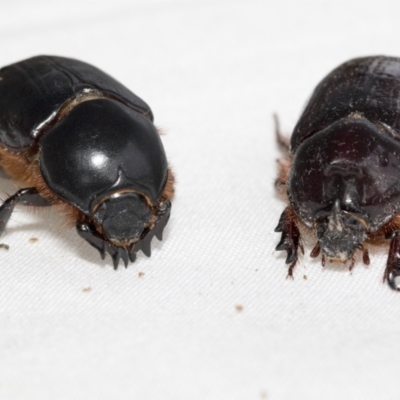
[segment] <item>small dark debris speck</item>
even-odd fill
[[[9,245],[2,243],[0,244],[0,248],[4,248],[5,250],[9,250]]]

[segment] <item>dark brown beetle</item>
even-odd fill
[[[157,236],[161,241],[163,229],[169,220],[174,180],[157,130],[153,123],[153,115],[149,105],[113,78],[95,67],[77,60],[52,56],[37,56],[0,69],[0,165],[9,176],[21,183],[22,188],[0,206],[0,235],[3,231],[16,204],[39,206],[55,205],[76,227],[78,234],[99,251],[102,258],[109,252],[115,269],[121,258],[127,267],[129,261],[134,261],[140,249],[149,257],[152,237]]]
[[[365,242],[377,242],[390,238],[390,246],[384,278],[393,289],[400,290],[395,281],[400,274],[400,58],[378,56],[354,59],[345,63],[334,70],[317,86],[298,123],[287,146],[288,158],[280,162],[280,173],[276,183],[279,192],[287,196],[289,205],[282,214],[276,232],[282,232],[281,240],[276,249],[287,251],[286,263],[290,264],[288,276],[292,275],[298,256],[298,247],[304,252],[300,237],[299,225],[307,228],[315,234],[318,241],[310,256],[317,257],[322,250],[322,266],[327,260],[342,262],[350,260],[350,269],[354,266],[356,249],[362,250],[364,263],[369,265],[369,257]],[[277,135],[280,144],[285,144],[277,126]]]

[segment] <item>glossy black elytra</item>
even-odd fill
[[[378,56],[354,59],[338,67],[319,83],[294,130],[288,148],[288,157],[280,163],[280,173],[276,183],[279,192],[287,196],[289,205],[282,214],[276,232],[282,232],[281,240],[276,249],[287,251],[286,263],[290,264],[288,273],[291,277],[298,257],[298,248],[302,249],[299,226],[307,228],[315,234],[317,243],[311,254],[315,258],[322,250],[322,264],[325,259],[342,262],[350,260],[350,270],[355,262],[356,249],[363,251],[363,262],[369,264],[369,257],[365,242],[378,242],[390,238],[390,246],[384,278],[393,289],[400,290],[396,280],[400,273],[400,58]],[[279,143],[285,144],[277,128]]]
[[[126,267],[129,260],[134,261],[139,250],[150,256],[150,242],[155,234],[161,241],[163,229],[169,219],[173,189],[173,178],[158,132],[153,123],[153,114],[146,103],[110,76],[93,66],[77,60],[52,56],[37,56],[0,69],[0,165],[9,176],[22,183],[23,188],[7,199],[0,208],[0,235],[3,231],[16,204],[40,206],[56,205],[76,227],[79,235],[100,252],[102,259],[109,252],[117,269],[121,257]]]

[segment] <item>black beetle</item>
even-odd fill
[[[129,259],[134,262],[138,249],[150,256],[150,242],[155,234],[161,241],[163,229],[169,219],[173,189],[173,178],[158,132],[153,123],[153,114],[146,103],[113,78],[95,67],[77,60],[52,56],[37,56],[0,69],[0,165],[10,177],[22,183],[24,188],[6,200],[0,208],[0,235],[4,229],[16,204],[40,206],[56,205],[76,227],[79,234],[100,252],[102,259],[109,252],[116,269],[121,257],[127,267]]]
[[[376,56],[355,59],[340,65],[319,83],[299,120],[287,145],[288,157],[280,163],[280,173],[276,183],[279,192],[287,196],[289,205],[282,214],[276,232],[282,232],[281,240],[276,249],[287,251],[286,263],[290,264],[288,276],[292,276],[299,248],[304,252],[300,237],[299,225],[311,230],[317,238],[317,243],[310,256],[315,257],[322,251],[322,266],[327,260],[342,262],[350,260],[350,270],[354,266],[356,249],[362,250],[364,263],[369,265],[369,257],[365,242],[377,243],[387,239],[391,240],[384,278],[393,289],[399,290],[395,280],[400,274],[400,58]],[[277,136],[280,144],[285,144],[277,125]]]

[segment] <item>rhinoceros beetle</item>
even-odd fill
[[[7,199],[0,208],[0,235],[3,231],[16,204],[39,206],[55,205],[77,229],[79,235],[99,251],[102,258],[109,252],[117,269],[121,257],[126,267],[129,260],[133,262],[139,249],[150,257],[150,244],[154,235],[162,240],[162,232],[169,218],[173,191],[173,175],[168,166],[166,156],[157,130],[153,123],[153,113],[146,103],[113,78],[95,67],[77,60],[52,56],[37,56],[0,69],[0,165],[9,176],[22,184],[22,189]]]
[[[378,243],[390,238],[390,245],[384,278],[392,289],[399,290],[396,279],[400,274],[400,58],[375,56],[353,59],[343,64],[334,70],[319,83],[294,129],[290,142],[285,140],[277,127],[278,142],[287,150],[287,158],[280,161],[280,171],[276,184],[278,191],[286,197],[289,204],[281,216],[276,231],[283,233],[276,249],[287,251],[286,263],[290,264],[288,276],[292,276],[298,257],[298,248],[304,253],[300,235],[300,226],[315,233],[317,243],[311,253],[311,257],[317,257],[322,250],[322,266],[327,260],[345,263],[349,260],[350,270],[354,267],[356,251],[361,250],[364,264],[369,264],[367,242]]]

